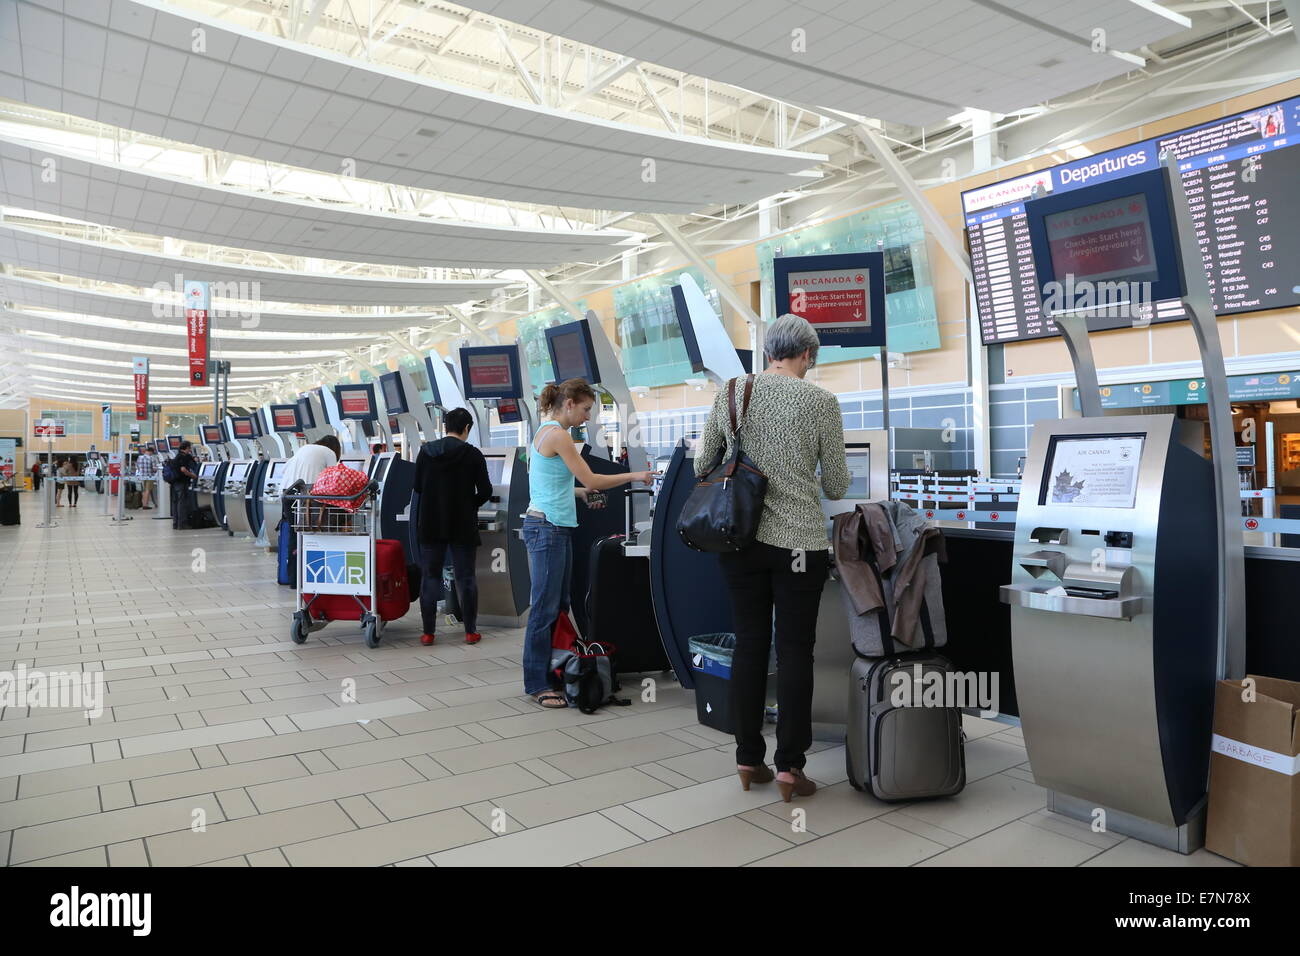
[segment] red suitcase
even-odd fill
[[[408,583],[405,553],[400,541],[389,539],[377,539],[376,544],[377,588],[379,617],[385,623],[401,618],[408,612],[411,602]],[[309,605],[311,614],[314,618],[328,620],[360,620],[363,609],[369,610],[369,596],[355,598],[350,595],[327,594],[315,595],[304,593],[302,597],[304,606]]]

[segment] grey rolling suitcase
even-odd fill
[[[846,769],[851,785],[887,802],[948,796],[961,792],[966,780],[960,709],[953,707],[917,706],[897,706],[892,699],[899,680],[915,681],[917,664],[922,676],[936,671],[943,678],[952,668],[944,656],[928,651],[878,658],[857,657],[851,669],[846,747]],[[913,685],[911,697],[919,700],[921,689]],[[896,698],[906,700],[901,692]]]

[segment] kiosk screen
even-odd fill
[[[305,398],[300,398],[297,403],[299,420],[303,429],[313,429],[317,427],[309,399]]]
[[[168,449],[172,451],[179,451],[183,437],[179,435],[169,435],[166,439]]]
[[[169,450],[167,439],[164,438],[154,439],[153,445],[154,444],[155,451],[161,454],[167,454]]]
[[[515,400],[499,400],[497,407],[498,418],[501,424],[510,424],[522,422],[522,418],[518,402]]]
[[[364,385],[338,385],[336,392],[338,401],[340,418],[346,419],[372,421],[377,418],[377,411],[375,407],[374,394],[368,383]]]
[[[572,378],[589,379],[590,371],[586,346],[581,330],[576,328],[555,335],[550,338],[556,379],[561,382]]]
[[[462,371],[465,383],[465,398],[512,398],[520,396],[518,351],[514,346],[463,348],[460,353]]]
[[[252,439],[254,436],[254,428],[251,418],[232,418],[233,430],[235,439]]]
[[[246,480],[251,463],[243,462],[236,462],[231,465],[228,480],[232,482],[240,482]]]
[[[288,465],[288,460],[276,460],[271,466],[270,473],[267,480],[278,482],[282,476]]]
[[[500,457],[485,457],[490,483],[495,486],[501,484],[503,479],[505,459]]]
[[[376,481],[383,483],[392,458],[379,458],[376,462],[371,478]]]
[[[385,410],[390,415],[404,414],[409,412],[409,408],[405,399],[398,372],[392,372],[382,375],[380,381],[385,404]]]
[[[201,465],[201,468],[199,478],[200,480],[213,478],[218,465],[212,461]]]
[[[1047,455],[1048,464],[1040,491],[1039,505],[1054,505],[1132,509],[1135,505],[1140,463],[1145,436],[1140,434],[1076,438],[1053,437]]]
[[[201,426],[203,441],[204,444],[220,444],[223,440],[220,427],[212,425]]]
[[[846,444],[846,457],[848,469],[850,476],[850,485],[844,497],[850,499],[870,499],[871,495],[870,476],[870,444]]]

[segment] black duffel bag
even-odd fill
[[[747,375],[738,422],[735,393],[737,378],[728,382],[728,405],[733,442],[732,457],[721,462],[697,483],[682,509],[677,522],[678,532],[686,546],[698,551],[718,553],[739,551],[753,543],[760,522],[768,480],[765,474],[744,454],[741,446],[740,429],[747,412],[753,388],[754,375]]]

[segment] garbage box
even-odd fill
[[[730,676],[735,644],[735,633],[716,633],[691,637],[688,643],[693,674],[698,721],[705,726],[731,735],[735,732],[731,716],[730,693]],[[776,670],[775,648],[774,643],[770,653],[768,666],[769,684]]]

